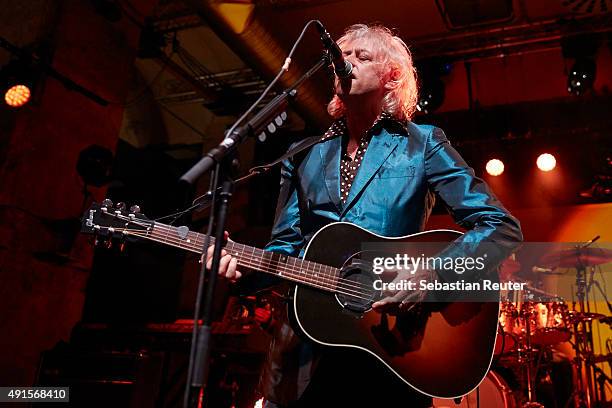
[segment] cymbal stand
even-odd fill
[[[590,408],[597,405],[598,396],[595,387],[595,380],[594,365],[588,357],[593,355],[593,349],[592,322],[588,320],[574,322],[574,345],[575,355],[574,363],[577,373],[577,390],[575,403],[577,408]],[[580,314],[589,313],[590,309],[588,302],[588,294],[586,278],[587,269],[585,265],[578,265],[576,275],[576,294],[577,302],[573,301],[573,310],[577,307]],[[581,249],[577,247],[577,252]]]
[[[525,335],[525,347],[524,349],[519,346],[518,353],[519,362],[524,361],[527,363],[523,365],[524,374],[526,379],[527,397],[527,401],[522,404],[522,408],[544,408],[543,405],[536,401],[536,398],[534,385],[533,360],[533,353],[534,351],[531,345],[531,316],[533,313],[533,307],[531,302],[524,302],[521,306],[519,318],[524,319]],[[525,358],[521,357],[521,352],[524,352]]]

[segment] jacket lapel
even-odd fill
[[[393,152],[399,143],[398,141],[393,139],[391,135],[384,130],[381,134],[373,136],[369,144],[359,169],[350,190],[349,195],[344,206],[343,216],[357,198],[368,183]],[[339,169],[339,160],[338,167]]]
[[[327,149],[320,149],[320,153],[324,171],[324,178],[327,189],[332,202],[334,203],[339,213],[342,211],[342,207],[340,199],[340,175],[339,177],[340,167],[341,141],[341,137],[337,137],[327,142]]]

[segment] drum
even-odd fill
[[[526,307],[531,307],[531,322],[532,326],[531,335],[531,340],[533,344],[540,345],[552,345],[567,341],[569,340],[571,335],[568,322],[568,308],[566,303],[558,301],[552,302],[529,304],[523,305]]]
[[[516,350],[517,344],[521,333],[521,329],[518,318],[518,313],[513,302],[505,301],[500,303],[499,323],[494,352],[494,356],[499,356]]]
[[[433,399],[433,408],[439,408],[517,408],[518,404],[516,399],[506,381],[496,372],[490,371],[477,389],[464,396],[458,404],[453,399]]]

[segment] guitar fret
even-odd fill
[[[232,242],[228,242],[225,249],[247,267],[263,272],[275,274],[295,282],[329,290],[335,290],[337,283],[336,279],[329,272],[334,273],[335,268],[300,258],[266,251],[255,247]],[[182,232],[176,227],[155,222],[144,231],[146,237],[162,243],[196,252],[202,253],[207,235],[193,231]],[[210,236],[209,245],[214,245],[215,238]]]

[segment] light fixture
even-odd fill
[[[0,72],[0,90],[2,98],[7,105],[13,108],[19,108],[25,105],[31,100],[34,93],[35,82],[36,76],[29,63],[18,59],[14,59],[4,66]]]
[[[12,107],[20,107],[26,104],[30,100],[31,94],[31,90],[27,85],[23,84],[16,84],[7,89],[4,96],[4,99],[7,104]]]
[[[612,202],[612,154],[607,154],[602,161],[597,159],[598,165],[597,173],[594,177],[594,180],[589,188],[582,190],[579,194],[581,197],[590,199],[595,201]]]
[[[433,58],[421,61],[417,64],[417,68],[421,80],[419,98],[416,108],[420,113],[429,114],[436,110],[443,104],[445,96],[445,85],[442,78],[450,73],[453,65],[441,58]]]
[[[493,176],[497,176],[501,175],[504,171],[504,167],[505,168],[504,164],[501,160],[497,159],[490,159],[486,164],[486,170],[489,175]]]
[[[596,72],[596,64],[594,60],[590,58],[579,58],[574,63],[568,75],[567,86],[568,92],[577,96],[582,95],[593,88]]]
[[[417,105],[417,110],[425,114],[430,114],[441,106],[444,100],[445,94],[445,87],[443,81],[439,78],[430,79],[424,80]]]
[[[541,171],[546,172],[552,171],[556,166],[556,159],[552,154],[546,153],[544,153],[539,155],[536,161],[537,166]]]
[[[593,88],[596,71],[596,56],[603,39],[602,35],[598,33],[588,33],[576,35],[568,36],[561,39],[561,48],[563,57],[569,60],[573,60],[571,68],[568,73],[567,84],[567,89],[569,93],[579,96],[584,94]]]

